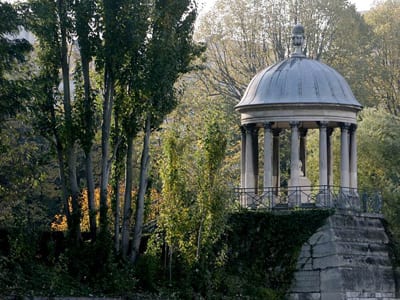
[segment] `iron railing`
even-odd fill
[[[242,207],[253,209],[284,210],[295,209],[339,209],[369,213],[381,213],[382,209],[382,196],[379,191],[367,189],[357,189],[344,187],[330,186],[299,186],[295,187],[279,188],[273,187],[261,189],[257,189],[235,188],[235,196],[239,201]]]

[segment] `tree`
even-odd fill
[[[131,261],[135,262],[139,254],[144,216],[144,200],[147,188],[149,160],[149,152],[150,134],[152,130],[158,128],[168,113],[169,113],[177,106],[175,84],[180,75],[185,73],[191,70],[191,61],[200,55],[203,50],[201,46],[195,44],[192,38],[197,13],[197,9],[194,1],[190,0],[175,2],[177,1],[162,1],[156,0],[153,12],[153,22],[151,28],[151,40],[149,41],[146,68],[144,95],[145,99],[144,134],[139,180],[138,197],[137,197],[135,217],[135,224],[133,232],[133,245],[131,255]]]
[[[141,124],[143,121],[143,111],[147,99],[144,95],[144,72],[146,64],[146,45],[148,41],[148,35],[150,27],[150,2],[136,1],[126,1],[124,9],[127,13],[122,17],[120,22],[124,24],[123,38],[127,41],[123,64],[118,75],[118,85],[116,101],[117,103],[115,118],[120,121],[121,132],[126,146],[125,173],[125,189],[122,219],[122,256],[127,259],[131,231],[132,201],[134,178],[133,174],[134,166],[133,160],[134,146],[134,140],[141,129]]]
[[[400,29],[400,21],[398,17],[400,13],[400,1],[396,0],[388,0],[377,5],[376,7],[365,14],[365,20],[372,28],[374,35],[370,36],[373,47],[373,51],[368,71],[369,76],[366,79],[368,85],[373,93],[374,98],[377,104],[381,105],[390,113],[398,116],[400,112],[400,84],[399,80],[400,74],[400,41],[398,37],[398,33]]]
[[[226,214],[230,204],[226,178],[223,167],[225,161],[227,140],[220,121],[216,119],[215,113],[207,109],[200,118],[206,123],[202,131],[196,130],[199,124],[195,121],[184,126],[174,126],[174,124],[182,124],[181,119],[177,118],[175,122],[164,127],[163,142],[163,154],[161,166],[161,176],[163,185],[162,194],[162,201],[158,223],[158,230],[162,234],[169,253],[165,253],[169,271],[169,279],[173,280],[173,267],[176,262],[184,264],[190,268],[201,267],[207,264],[207,259],[211,253],[212,246],[220,235],[224,227]],[[170,116],[177,117],[175,113]]]
[[[96,107],[95,94],[93,90],[90,75],[90,64],[93,58],[96,54],[100,45],[99,32],[93,29],[99,26],[99,18],[96,6],[99,4],[95,1],[83,0],[79,0],[74,2],[73,11],[75,15],[75,26],[80,56],[81,70],[78,69],[77,72],[81,71],[83,79],[83,94],[77,88],[76,101],[80,101],[82,107],[77,109],[79,124],[79,140],[85,155],[85,165],[88,201],[90,230],[92,239],[95,239],[97,230],[97,222],[96,220],[97,210],[95,202],[95,181],[93,171],[92,150],[97,129]],[[77,87],[82,82],[82,78],[77,78],[81,80],[76,80]]]
[[[209,247],[219,236],[222,231],[228,200],[229,198],[224,187],[221,169],[226,153],[227,139],[221,128],[221,125],[215,120],[211,119],[206,125],[205,132],[198,150],[197,159],[197,166],[203,166],[199,168],[197,187],[197,208],[196,210],[198,215],[196,227],[197,231],[196,259],[200,260],[203,248]]]
[[[70,77],[71,76],[69,54],[70,41],[74,33],[72,28],[71,11],[71,2],[67,0],[59,0],[55,2],[46,0],[33,0],[28,3],[29,15],[27,9],[28,29],[34,33],[38,40],[41,49],[38,62],[41,66],[38,81],[43,89],[37,93],[43,105],[45,122],[52,127],[41,131],[54,140],[58,157],[65,209],[68,220],[68,225],[71,236],[78,246],[80,239],[80,220],[81,216],[80,201],[80,190],[77,179],[77,140],[76,129],[73,112]],[[62,105],[62,110],[57,111],[55,106]],[[58,90],[60,81],[62,90]],[[71,211],[68,210],[71,202]]]
[[[335,42],[341,38],[347,42],[349,34],[345,29],[350,27],[354,32],[358,34],[362,20],[356,12],[354,7],[344,0],[328,1],[314,1],[310,0],[296,1],[287,0],[283,1],[269,1],[259,0],[250,2],[241,0],[232,1],[220,0],[215,4],[214,9],[203,18],[197,38],[207,42],[207,67],[201,77],[207,86],[211,94],[222,95],[231,99],[233,105],[241,99],[248,84],[255,74],[262,69],[287,57],[291,52],[291,31],[295,23],[300,23],[306,28],[306,43],[304,52],[308,57],[324,61],[326,54],[336,47]]]
[[[3,122],[5,118],[12,116],[21,108],[22,100],[28,98],[29,92],[23,80],[27,78],[21,78],[21,63],[26,62],[26,55],[30,52],[32,48],[30,44],[27,40],[16,37],[20,30],[20,26],[23,26],[23,21],[20,16],[10,3],[0,3],[0,82],[0,122]]]

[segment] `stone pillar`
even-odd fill
[[[270,122],[264,124],[264,178],[263,185],[264,191],[270,190],[272,186],[273,154],[273,144],[272,127],[272,123],[268,123]]]
[[[289,207],[293,207],[301,204],[301,192],[299,189],[300,169],[299,148],[300,144],[299,137],[299,122],[290,122],[291,130],[291,155],[290,172],[290,176],[288,192],[288,203]]]
[[[245,186],[246,192],[256,192],[256,184],[257,182],[255,174],[256,174],[256,167],[255,163],[256,159],[256,149],[254,149],[256,144],[254,140],[255,138],[255,124],[248,124],[244,126],[246,130],[246,135],[245,140],[246,138],[245,161]]]
[[[306,140],[307,134],[307,129],[304,128],[300,130],[300,160],[302,163],[301,171],[303,175],[303,176],[307,176],[307,165],[306,167],[307,162],[307,158],[306,154],[307,148],[307,138]]]
[[[255,126],[254,125],[252,132],[253,151],[254,151],[253,157],[253,161],[254,169],[253,167],[254,172],[253,177],[254,175],[255,189],[255,193],[259,192],[258,191],[258,187],[259,167],[259,147],[258,136],[259,128],[258,128]]]
[[[318,123],[319,127],[319,185],[320,185],[319,189],[319,193],[316,200],[316,205],[322,207],[330,207],[330,200],[328,188],[329,183],[328,178],[329,170],[328,159],[329,155],[328,144],[328,134],[327,130],[328,122],[322,121]]]
[[[343,123],[341,126],[341,165],[340,184],[342,192],[347,193],[350,185],[349,176],[349,130],[350,124],[348,123]]]
[[[327,131],[327,127],[328,123],[326,122],[319,122],[319,179],[320,189],[325,191],[327,189],[328,183],[328,146]]]
[[[278,195],[280,186],[280,135],[281,129],[273,129],[273,164],[272,173],[273,179],[272,177],[273,182],[272,183],[275,190],[275,194]]]
[[[273,140],[272,127],[272,123],[268,122],[264,124],[264,165],[263,188],[263,204],[267,207],[271,208],[274,204],[273,190]]]
[[[257,153],[255,148],[257,144],[255,140],[257,137],[256,133],[256,128],[254,124],[245,124],[246,135],[245,140],[246,140],[245,159],[245,186],[242,192],[242,205],[245,207],[256,207],[255,199],[255,195],[257,192],[257,179],[256,174],[257,170],[256,161],[258,161]]]
[[[350,186],[356,193],[357,187],[357,144],[356,133],[357,125],[353,124],[350,129]]]
[[[291,153],[290,174],[291,186],[298,186],[299,182],[300,172],[299,145],[299,122],[290,122],[291,130]]]
[[[240,187],[243,188],[245,188],[245,180],[246,162],[246,130],[244,126],[242,126],[240,127],[241,131],[241,162],[240,160],[241,168],[241,183]]]
[[[327,142],[328,154],[328,183],[329,187],[333,187],[334,185],[334,172],[333,174],[334,164],[333,147],[332,140],[332,136],[334,129],[332,128],[328,128],[327,130],[328,138]]]

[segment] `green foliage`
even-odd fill
[[[276,295],[282,297],[289,288],[295,268],[299,251],[303,243],[321,226],[329,215],[330,211],[301,211],[283,215],[260,212],[243,211],[231,215],[228,224],[228,228],[224,233],[221,239],[222,243],[220,247],[226,243],[228,245],[225,256],[224,271],[217,288],[222,293],[226,293],[232,296],[241,294],[261,298],[262,293],[269,289],[275,291]],[[236,288],[232,286],[231,281],[235,282]],[[257,295],[252,295],[253,291],[257,291]]]
[[[11,4],[2,2],[0,5],[0,87],[0,121],[3,121],[7,117],[14,114],[22,108],[22,99],[29,99],[29,89],[27,88],[26,81],[30,79],[25,77],[22,71],[21,64],[25,62],[28,54],[32,48],[29,42],[16,36],[19,32],[19,26],[23,25],[23,21],[21,17]]]
[[[369,58],[369,66],[365,79],[370,91],[373,96],[375,105],[379,105],[392,114],[398,116],[400,112],[400,93],[399,95],[400,86],[398,81],[400,74],[400,41],[398,37],[398,33],[400,29],[400,21],[398,17],[400,13],[400,1],[395,0],[382,1],[376,5],[374,9],[365,14],[366,23],[371,27],[370,42],[373,49]]]
[[[211,120],[205,129],[204,135],[198,140],[192,140],[188,137],[178,138],[178,133],[174,130],[168,131],[164,144],[165,157],[161,175],[163,182],[163,205],[160,216],[160,228],[165,231],[166,242],[173,251],[178,251],[182,253],[182,260],[191,265],[201,260],[203,249],[208,247],[219,235],[221,228],[223,228],[227,205],[227,192],[223,184],[220,171],[226,152],[226,139],[218,122]],[[196,149],[192,153],[193,145]],[[176,207],[181,208],[176,211]]]
[[[117,296],[129,296],[136,291],[136,279],[132,268],[115,260],[109,255],[110,251],[103,249],[111,246],[110,241],[105,242],[100,239],[96,244],[86,243],[78,248],[69,245],[64,238],[53,239],[52,235],[45,235],[40,231],[23,231],[18,229],[7,232],[10,239],[10,247],[9,254],[5,256],[0,256],[0,265],[2,269],[0,276],[0,297],[13,295],[20,296],[86,296],[90,294]],[[69,248],[65,249],[66,244]]]
[[[299,211],[286,214],[275,214],[259,211],[239,211],[230,214],[220,236],[211,243],[209,248],[202,254],[202,258],[192,265],[188,265],[184,257],[185,253],[178,249],[173,253],[176,257],[171,266],[162,264],[162,248],[156,248],[155,244],[151,244],[140,266],[139,284],[152,289],[163,290],[170,285],[169,293],[178,292],[179,298],[186,298],[195,295],[209,299],[218,299],[222,297],[229,299],[243,298],[258,299],[283,299],[290,286],[298,255],[301,247],[314,232],[325,223],[325,219],[332,213],[328,211]],[[162,240],[162,234],[158,233],[151,238],[155,240]],[[174,273],[172,280],[168,280],[168,272]]]
[[[359,164],[359,187],[374,187],[394,194],[398,193],[398,183],[400,176],[398,167],[400,163],[400,159],[398,155],[400,148],[400,133],[398,129],[400,126],[400,119],[382,109],[368,108],[370,109],[364,109],[360,115],[360,120],[357,132],[358,132]]]

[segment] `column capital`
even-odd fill
[[[297,129],[300,125],[300,122],[298,121],[292,121],[290,122],[289,123],[290,127],[292,128],[296,127]]]
[[[355,132],[357,129],[358,125],[356,124],[351,124],[350,129],[350,131]]]
[[[240,128],[241,133],[245,133],[246,132],[245,125],[241,125]]]
[[[349,123],[343,122],[345,123],[342,123],[341,122],[340,127],[342,131],[345,130],[349,130],[351,125],[351,123]]]
[[[271,130],[274,123],[272,122],[265,122],[264,124],[263,122],[264,129],[270,129]]]
[[[247,133],[253,133],[256,128],[256,125],[252,123],[250,124],[243,124],[242,127]]]
[[[326,121],[321,121],[317,122],[317,123],[320,129],[321,128],[327,128],[329,123]]]

